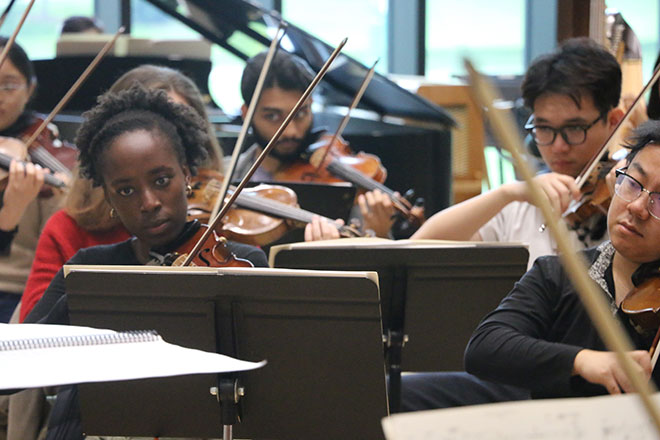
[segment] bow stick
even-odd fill
[[[25,21],[35,1],[36,0],[31,0],[22,15],[17,26],[4,47],[0,55],[0,67],[3,65],[9,53],[9,51],[13,45],[17,36]],[[10,4],[5,10],[3,14],[3,23],[6,15],[9,11]]]
[[[125,28],[121,26],[110,41],[107,42],[89,65],[58,103],[37,129],[25,143],[27,148],[34,142],[52,120],[67,103],[72,96],[76,93],[79,88],[114,44],[121,33],[123,33]]]
[[[263,160],[275,145],[290,122],[321,80],[348,40],[345,38],[335,49],[309,85],[303,94],[287,116],[266,146],[236,188],[228,200],[223,206],[217,216],[213,219],[208,228],[190,252],[184,262],[182,266],[188,266],[196,256],[207,239],[226,214]]]
[[[231,179],[235,169],[249,128],[258,102],[260,98],[264,82],[269,71],[271,62],[286,32],[287,25],[283,22],[281,22],[273,39],[263,65],[242,126],[233,151],[231,161],[228,170],[226,171],[222,185],[214,204],[210,217],[212,219],[216,217],[221,206],[227,194]],[[281,36],[277,37],[282,30]]]
[[[0,29],[4,23],[6,19],[16,0],[10,0],[9,4],[7,6],[0,17]]]
[[[648,383],[635,368],[635,364],[625,352],[633,350],[630,340],[612,316],[608,305],[593,281],[589,277],[584,259],[579,257],[571,245],[565,223],[559,221],[549,202],[544,196],[540,187],[533,179],[533,173],[522,157],[522,140],[510,114],[496,108],[493,104],[498,98],[493,86],[475,70],[469,60],[465,60],[465,66],[469,73],[471,86],[477,101],[482,107],[488,109],[487,114],[495,134],[505,148],[510,152],[519,171],[525,179],[533,201],[541,210],[548,226],[559,247],[561,261],[587,310],[591,319],[609,350],[614,351],[627,377],[640,397],[659,434],[660,434],[660,413],[651,395],[655,387]]]
[[[376,65],[380,59],[377,59],[365,76],[360,86],[349,107],[347,112],[342,119],[337,129],[333,135],[317,167],[316,172],[320,170],[329,152],[331,147],[339,136],[342,134],[349,121],[352,110],[356,108],[374,75]]]

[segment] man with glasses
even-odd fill
[[[582,38],[569,40],[552,53],[537,58],[528,69],[522,84],[522,94],[526,104],[534,113],[526,127],[536,139],[539,151],[550,171],[535,178],[556,211],[560,213],[565,211],[571,200],[580,197],[575,179],[596,152],[600,150],[608,137],[623,116],[623,112],[617,108],[621,89],[621,72],[618,62],[606,49],[591,40]],[[525,182],[514,182],[500,187],[439,212],[429,219],[411,238],[418,238],[514,242],[526,242],[529,246],[528,268],[539,256],[557,254],[557,247],[549,231],[540,231],[545,221],[539,208],[531,204]],[[483,380],[464,372],[444,372],[410,374],[402,378],[402,408],[407,411],[449,407],[529,398],[529,390]],[[586,234],[571,230],[571,236],[578,249],[596,245],[605,238],[605,225],[598,230],[590,224],[592,234]],[[596,222],[605,223],[602,216]]]
[[[575,290],[556,256],[546,256],[538,259],[494,312],[490,313],[475,331],[466,351],[466,369],[479,377],[529,389],[533,397],[568,397],[633,391],[613,353],[606,350]],[[648,351],[655,332],[639,334],[619,309],[621,302],[633,289],[633,279],[640,283],[642,274],[656,273],[660,262],[660,121],[649,121],[635,130],[631,150],[626,160],[626,166],[616,172],[615,192],[608,212],[607,223],[610,240],[583,252],[586,260],[590,262],[589,275],[598,285],[638,350],[632,352],[631,356],[638,368],[647,378],[651,377],[652,367]]]
[[[542,158],[551,172],[535,177],[557,213],[563,213],[571,201],[580,195],[574,179],[602,146],[623,115],[623,111],[617,108],[621,89],[621,71],[615,58],[604,48],[591,40],[582,38],[569,40],[554,52],[536,59],[526,73],[522,86],[522,94],[526,105],[534,112],[525,128],[532,134]],[[514,182],[500,187],[442,211],[428,220],[412,238],[525,242],[529,244],[529,266],[540,255],[557,254],[556,245],[548,231],[540,232],[544,220],[539,209],[532,205],[524,182]],[[581,248],[596,244],[604,238],[604,218],[597,218],[581,230],[572,233],[575,244]]]

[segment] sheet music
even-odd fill
[[[160,339],[156,341],[61,347],[47,347],[31,349],[0,350],[0,389],[17,389],[79,383],[110,381],[193,374],[244,371],[262,367],[266,362],[246,362],[215,353],[210,353],[170,344]],[[117,335],[114,331],[84,327],[34,324],[0,324],[0,342],[41,338],[48,338],[72,336]]]
[[[548,439],[573,440],[602,440],[625,439],[645,440],[658,439],[658,435],[637,395],[619,395],[586,398],[541,400],[503,403],[393,415],[382,420],[382,424],[387,440],[504,440],[544,440]],[[655,394],[653,399],[660,404],[660,394]]]

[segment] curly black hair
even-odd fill
[[[79,150],[80,170],[81,176],[91,179],[96,186],[102,185],[101,170],[104,151],[114,139],[125,133],[140,130],[156,132],[169,142],[179,158],[181,164],[186,166],[194,173],[197,166],[207,158],[207,151],[205,147],[209,142],[209,137],[203,120],[190,107],[171,102],[164,90],[148,90],[138,84],[128,89],[117,93],[107,93],[99,97],[97,106],[82,115],[85,120],[78,132],[75,141]]]

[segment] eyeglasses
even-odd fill
[[[27,88],[27,84],[15,83],[0,83],[0,93],[11,94],[19,90]]]
[[[637,199],[645,191],[649,196],[647,207],[649,214],[656,219],[660,221],[660,193],[656,192],[651,192],[644,188],[642,184],[634,178],[626,173],[627,168],[616,169],[616,182],[614,188],[616,195],[627,202],[631,202]]]
[[[554,143],[558,132],[565,142],[569,145],[573,146],[581,144],[586,140],[587,135],[587,131],[606,115],[601,113],[594,121],[586,125],[567,125],[557,128],[540,125],[533,125],[533,114],[524,127],[527,130],[531,133],[535,141],[538,146],[548,146]]]

